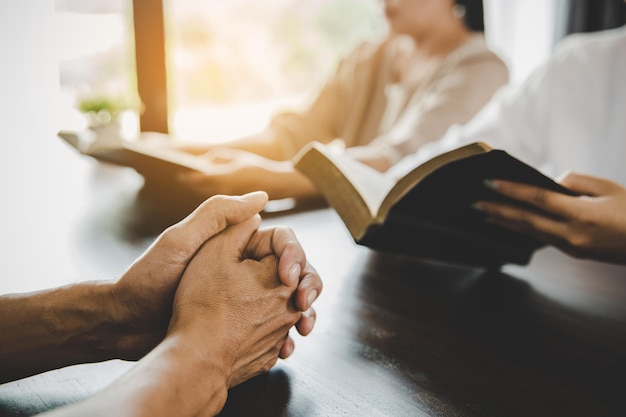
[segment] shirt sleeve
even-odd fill
[[[324,143],[328,143],[336,137],[337,133],[335,113],[336,113],[341,93],[336,79],[331,79],[322,89],[309,108],[302,112],[289,112],[278,115],[271,120],[270,127],[272,134],[281,149],[282,159],[291,159],[303,146],[312,141],[318,141]]]
[[[304,146],[313,141],[328,143],[339,137],[346,121],[348,109],[361,94],[368,85],[362,81],[371,72],[378,55],[384,52],[384,45],[364,42],[340,61],[334,74],[326,83],[312,103],[307,109],[301,112],[290,112],[278,115],[272,121],[270,125],[273,134],[282,150],[283,158],[290,159]]]

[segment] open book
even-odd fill
[[[172,179],[176,172],[187,170],[203,171],[207,166],[206,162],[196,156],[175,149],[151,145],[150,141],[134,140],[124,140],[114,136],[109,138],[105,137],[99,137],[93,132],[89,130],[84,130],[79,132],[65,131],[60,131],[58,135],[82,154],[90,156],[98,160],[128,167],[134,168],[146,178],[151,178],[166,182]]]
[[[294,159],[295,166],[310,179],[331,206],[336,210],[357,243],[378,250],[476,266],[497,266],[507,263],[527,264],[534,250],[543,245],[537,240],[487,222],[483,214],[471,208],[472,203],[481,200],[504,200],[504,197],[484,186],[484,179],[503,179],[526,183],[569,194],[574,194],[540,172],[501,150],[495,150],[483,143],[473,143],[440,155],[416,167],[398,181],[350,158],[334,153],[322,144],[312,143],[301,151]]]

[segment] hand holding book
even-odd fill
[[[494,223],[518,232],[534,236],[544,242],[555,246],[573,256],[626,264],[626,189],[618,184],[608,180],[581,174],[569,173],[560,183],[567,188],[580,194],[580,196],[571,196],[537,187],[508,181],[490,180],[487,184],[490,188],[502,195],[525,204],[535,209],[529,209],[519,205],[489,201],[481,201],[474,204],[475,208],[488,214],[487,220]]]
[[[473,143],[440,155],[416,167],[400,179],[396,181],[345,156],[334,154],[321,144],[313,144],[301,151],[294,161],[296,168],[307,175],[345,223],[356,243],[378,250],[463,264],[494,267],[507,263],[526,264],[534,251],[546,243],[536,237],[506,228],[485,220],[485,215],[471,208],[476,201],[494,201],[511,205],[515,204],[514,199],[485,187],[484,180],[496,178],[528,184],[558,193],[578,195],[502,150],[496,150],[483,143]]]

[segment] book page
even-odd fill
[[[361,238],[372,223],[380,203],[383,199],[387,190],[392,186],[394,181],[390,181],[381,173],[349,158],[340,153],[334,152],[325,145],[315,142],[304,148],[294,158],[295,167],[309,178],[331,206],[337,211],[353,237],[357,240]]]
[[[357,190],[364,200],[374,218],[380,205],[389,191],[395,184],[394,179],[384,175],[380,172],[348,157],[340,155],[334,155],[334,161],[344,174]]]

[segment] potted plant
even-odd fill
[[[89,129],[95,133],[96,139],[100,142],[119,142],[121,139],[121,126],[120,119],[123,113],[127,111],[136,109],[138,107],[130,99],[120,96],[114,96],[103,94],[97,94],[80,99],[77,108],[88,118]]]

